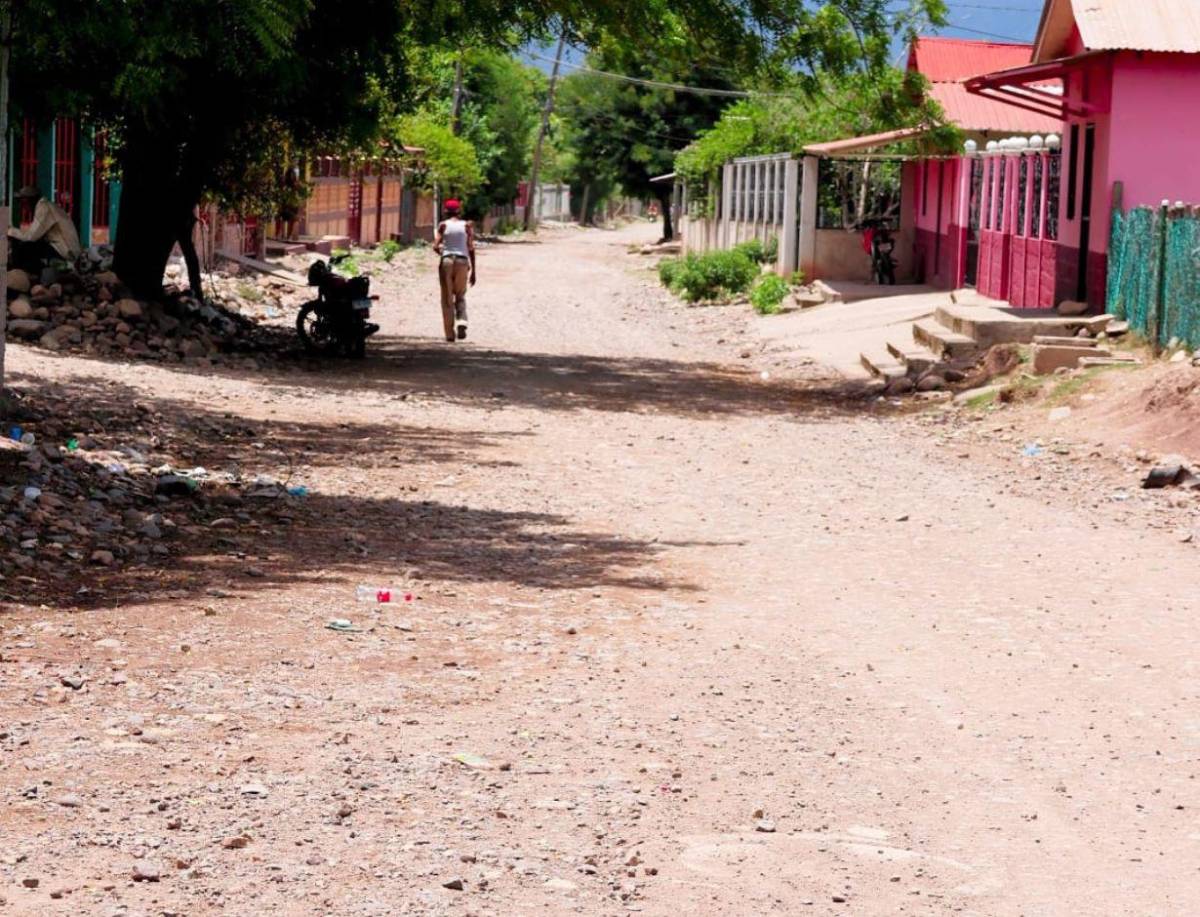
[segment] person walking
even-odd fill
[[[451,198],[444,203],[445,218],[437,227],[433,249],[440,256],[439,275],[444,330],[447,341],[464,340],[467,335],[467,314],[466,295],[468,284],[473,287],[476,282],[476,260],[473,224],[461,218],[461,203]]]

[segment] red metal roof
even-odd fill
[[[968,39],[924,36],[917,38],[910,49],[908,69],[917,71],[932,83],[957,82],[979,75],[1020,66],[1031,61],[1033,48],[1032,44],[1005,43]]]
[[[921,37],[915,40],[910,51],[908,67],[920,73],[930,81],[929,95],[941,105],[948,120],[963,130],[998,132],[1014,134],[1061,132],[1061,123],[1047,116],[1031,112],[991,99],[968,93],[963,83],[969,78],[1030,64],[1033,51],[1032,45],[968,39],[936,37]]]
[[[1062,133],[1062,121],[1049,116],[1029,111],[989,98],[969,93],[963,83],[935,83],[929,87],[929,95],[941,105],[948,121],[967,131],[991,131],[1009,134]]]

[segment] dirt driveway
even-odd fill
[[[310,489],[301,508],[268,521],[234,516],[204,552],[179,546],[171,564],[96,576],[84,598],[6,607],[0,616],[0,913],[44,915],[746,914],[901,914],[1048,915],[1188,914],[1200,911],[1200,720],[1197,716],[1200,571],[1189,548],[1168,535],[1093,513],[1070,492],[1020,483],[924,421],[884,414],[839,397],[835,382],[759,348],[742,309],[689,309],[667,302],[625,243],[654,234],[645,224],[619,233],[559,229],[536,244],[495,245],[482,255],[467,344],[441,344],[430,265],[396,269],[387,283],[384,335],[364,365],[237,375],[63,358],[12,348],[19,385],[43,379],[116,398],[149,400],[165,427],[198,416],[209,426],[194,447],[208,466],[287,474]],[[376,606],[353,601],[358,583],[411,589],[413,601]]]

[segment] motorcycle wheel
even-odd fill
[[[319,303],[313,300],[303,306],[297,316],[296,321],[297,332],[306,351],[312,354],[327,353],[336,347],[336,340],[328,322],[318,309]]]
[[[367,336],[365,322],[361,317],[356,316],[349,330],[350,339],[346,343],[347,356],[353,359],[364,359]]]

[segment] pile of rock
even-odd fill
[[[36,282],[26,271],[12,270],[8,272],[8,332],[10,339],[34,343],[49,350],[110,357],[146,359],[170,363],[215,363],[234,355],[260,354],[280,348],[280,340],[254,322],[228,309],[201,302],[188,294],[174,293],[161,302],[146,302],[131,297],[116,275],[108,270],[60,271],[49,269]]]
[[[7,421],[0,442],[0,594],[30,595],[36,583],[48,588],[88,576],[86,570],[152,562],[170,557],[188,534],[193,542],[219,519],[252,521],[255,514],[293,511],[297,500],[285,487],[261,478],[244,482],[229,474],[211,474],[200,468],[178,470],[170,464],[170,456],[155,447],[153,437],[105,432],[109,421],[77,415],[65,420],[66,402],[40,400],[32,412],[26,398],[18,415],[23,421]]]

